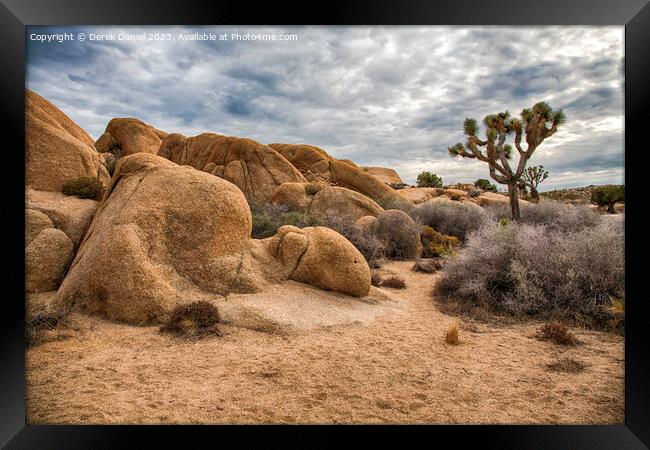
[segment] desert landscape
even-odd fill
[[[624,189],[620,184],[536,192],[546,177],[543,167],[531,166],[525,174],[509,167],[510,154],[526,157],[565,122],[563,113],[542,102],[522,111],[520,120],[502,112],[485,118],[487,137],[482,141],[475,120],[462,123],[468,143],[449,146],[450,156],[488,161],[492,178],[444,186],[437,175],[423,170],[414,186],[403,181],[396,169],[361,165],[350,159],[336,159],[325,149],[305,143],[261,143],[243,136],[225,136],[212,129],[191,137],[128,117],[106,118],[106,129],[96,140],[45,97],[26,90],[26,395],[28,424],[391,423],[612,424],[624,422]],[[514,134],[516,148],[503,144],[508,133]]]

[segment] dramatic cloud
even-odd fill
[[[207,131],[247,137],[263,142],[309,143],[323,148],[336,157],[352,159],[360,164],[393,167],[411,184],[422,169],[439,173],[446,183],[488,178],[487,167],[478,161],[451,159],[446,147],[463,140],[462,123],[466,116],[481,120],[486,114],[507,110],[514,114],[542,99],[565,110],[569,119],[564,127],[538,149],[531,164],[543,164],[551,173],[544,188],[623,182],[623,27],[359,27],[28,27],[27,86],[52,101],[96,139],[112,117],[136,117],[163,130],[191,135]],[[31,33],[46,35],[63,32],[93,34],[171,34],[174,40],[55,41],[45,42],[28,40]],[[297,35],[297,40],[255,41],[179,41],[178,34],[204,33]]]

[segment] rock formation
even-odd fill
[[[162,141],[168,134],[135,118],[114,118],[108,124],[102,136],[93,144],[99,153],[110,152],[119,153],[118,157],[130,155],[138,152],[157,154]],[[115,144],[119,147],[119,151],[113,151]]]
[[[61,191],[62,187],[65,182],[74,180],[82,176],[99,177],[106,186],[109,182],[109,174],[101,163],[101,158],[93,147],[93,139],[60,110],[44,98],[30,90],[26,90],[25,116],[26,146],[26,185],[30,186],[35,189],[51,191]]]
[[[206,133],[190,138],[174,133],[167,136],[161,144],[158,155],[168,159],[180,165],[187,165],[227,180],[238,186],[248,199],[257,202],[267,202],[277,187],[284,183],[291,182],[302,182],[306,181],[300,172],[282,156],[273,149],[250,139],[226,136],[210,133]]]
[[[333,158],[325,151],[317,147],[309,145],[299,145],[274,143],[268,145],[276,150],[297,168],[305,177],[309,181],[324,180],[330,184],[345,187],[361,193],[384,207],[396,207],[400,209],[407,209],[412,207],[412,203],[378,178],[366,172],[354,164]]]
[[[395,184],[403,184],[403,181],[399,175],[394,169],[382,167],[360,167],[364,172],[370,174],[384,183],[388,185]]]
[[[132,323],[159,322],[175,305],[199,299],[209,299],[230,294],[259,292],[268,283],[291,279],[326,289],[357,296],[367,295],[370,285],[370,273],[365,260],[352,244],[334,231],[320,227],[300,229],[292,227],[282,227],[276,236],[263,240],[251,240],[251,214],[242,191],[228,181],[147,153],[139,153],[119,159],[109,191],[97,211],[68,273],[59,290],[58,301],[69,306],[76,304],[87,310]]]

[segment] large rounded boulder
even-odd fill
[[[142,152],[145,153],[157,154],[162,141],[168,134],[147,124],[138,119],[132,118],[114,118],[108,124],[103,135],[93,144],[99,153],[110,152],[119,157]]]
[[[101,161],[100,155],[94,150],[92,138],[59,109],[44,98],[30,90],[26,90],[25,107],[26,185],[36,189],[50,191],[61,191],[64,183],[75,180],[81,176],[98,177],[105,186],[109,183],[110,176]]]
[[[160,157],[145,153],[138,153],[118,160],[110,190],[94,217],[68,274],[59,290],[59,300],[65,304],[79,304],[83,309],[104,314],[110,318],[135,323],[156,322],[178,304],[195,299],[206,293],[224,295],[232,291],[246,291],[247,287],[239,284],[237,270],[247,249],[251,230],[251,214],[245,198],[237,187],[226,181],[188,167],[182,167]]]
[[[288,278],[320,288],[359,297],[367,295],[370,289],[370,270],[363,256],[348,240],[333,230],[323,227],[310,227],[301,229],[288,225],[280,228],[275,238],[277,242],[276,246],[277,257],[285,267],[290,268]]]
[[[320,220],[325,221],[333,217],[339,218],[345,222],[354,222],[358,219],[364,216],[376,216],[383,212],[383,208],[373,200],[364,195],[346,188],[332,186],[320,190],[314,195],[308,212]]]

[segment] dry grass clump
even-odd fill
[[[434,273],[443,268],[443,258],[434,258],[434,259],[420,260],[416,261],[411,270],[416,271],[414,272]]]
[[[459,342],[459,323],[458,321],[454,321],[448,328],[445,337],[445,342],[448,344],[453,345],[457,345]]]
[[[580,342],[575,337],[568,329],[565,325],[555,322],[551,322],[540,327],[535,336],[539,340],[546,341],[550,341],[558,345],[573,346]]]
[[[388,287],[398,289],[402,289],[406,288],[406,284],[404,278],[396,275],[391,275],[385,278],[377,271],[373,271],[371,274],[371,285],[378,287]]]
[[[571,358],[563,358],[551,363],[546,364],[546,370],[556,372],[566,373],[570,373],[574,374],[582,372],[587,368],[587,364],[581,361],[576,360]]]
[[[196,301],[188,304],[177,306],[171,313],[167,322],[160,326],[160,332],[167,332],[176,334],[177,336],[190,337],[202,337],[210,335],[222,336],[217,326],[220,321],[218,310],[215,306],[205,301]]]
[[[459,238],[452,236],[447,236],[440,233],[425,224],[420,231],[420,238],[422,246],[422,257],[427,258],[450,256],[456,253],[456,250],[460,244]]]
[[[28,346],[35,346],[53,339],[57,340],[65,339],[69,337],[59,331],[64,330],[76,330],[75,326],[68,320],[69,311],[63,312],[47,312],[30,314],[25,323],[25,335]]]
[[[464,240],[470,232],[479,228],[488,217],[483,208],[472,203],[450,202],[435,202],[430,201],[419,204],[408,213],[416,222],[430,227],[445,235],[454,236],[462,240]]]
[[[62,191],[65,195],[71,196],[73,195],[83,199],[101,200],[104,190],[103,185],[99,179],[93,177],[83,176],[73,180],[69,181],[63,184]]]
[[[402,289],[406,288],[405,280],[401,277],[395,275],[387,278],[382,281],[381,284],[382,287],[388,287],[398,289]]]

